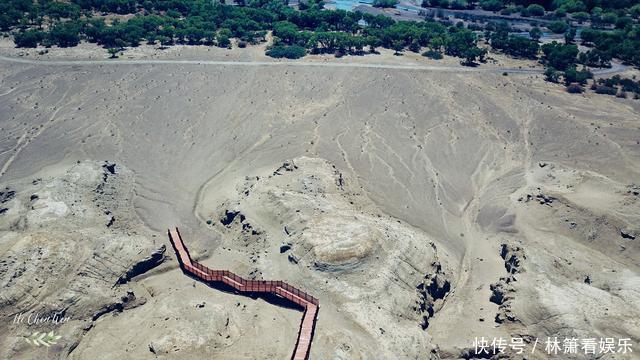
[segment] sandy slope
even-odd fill
[[[603,336],[640,338],[639,241],[621,237],[621,232],[639,235],[640,199],[631,184],[640,182],[639,102],[592,95],[572,96],[532,75],[503,76],[489,73],[438,73],[406,69],[318,67],[251,67],[166,64],[105,66],[86,64],[63,67],[29,64],[0,63],[0,84],[2,184],[12,184],[45,167],[67,168],[80,159],[108,160],[132,170],[134,192],[130,199],[143,228],[163,239],[165,228],[178,224],[196,255],[246,276],[285,279],[319,297],[322,304],[312,358],[456,358],[478,336]],[[117,316],[103,316],[71,355],[77,358],[99,358],[106,353],[145,359],[164,354],[279,359],[290,353],[299,313],[208,289],[181,275],[172,261],[133,282],[149,293],[147,303]],[[179,338],[172,328],[214,329],[224,336],[201,339]],[[221,316],[191,325],[198,312],[211,311]],[[245,214],[225,225],[226,210]],[[298,167],[274,175],[285,162]],[[131,334],[140,326],[141,339],[132,343]],[[176,312],[180,318],[159,326]],[[190,305],[179,311],[182,297]],[[434,266],[435,247],[441,267]],[[243,223],[259,231],[257,237]],[[281,254],[281,245],[292,245]]]

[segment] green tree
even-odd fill
[[[202,28],[194,27],[193,26],[186,29],[185,28],[186,33],[186,37],[188,41],[188,43],[192,45],[199,44],[200,44],[202,40],[205,36],[205,32]]]
[[[582,23],[588,20],[589,20],[590,16],[587,12],[579,12],[572,14],[572,18],[579,22],[580,23]]]
[[[632,26],[634,22],[634,21],[631,17],[627,16],[621,16],[623,17],[619,17],[615,23],[615,27],[619,29],[623,29],[627,27],[628,26]]]
[[[266,55],[271,57],[278,58],[282,58],[297,59],[305,56],[306,52],[305,48],[297,45],[285,46],[280,45],[271,47],[266,51]]]
[[[587,80],[593,78],[593,74],[589,71],[585,69],[579,71],[574,67],[567,69],[564,73],[564,82],[566,86],[567,86],[573,83],[577,83],[584,86],[587,82]]]
[[[599,32],[596,30],[589,28],[583,28],[580,35],[581,39],[583,45],[588,45],[592,44],[597,40],[599,36]]]
[[[567,16],[567,11],[565,7],[558,7],[554,12],[555,17],[558,18],[563,18]]]
[[[586,5],[580,0],[553,0],[553,8],[560,9],[566,13],[573,13],[587,10]]]
[[[610,54],[606,52],[596,49],[592,49],[585,52],[581,52],[578,56],[578,61],[579,63],[590,67],[609,68],[611,67],[611,62],[612,58]]]
[[[365,45],[369,47],[369,52],[372,53],[377,53],[377,52],[376,48],[382,45],[380,39],[374,36],[366,36],[364,40],[365,40]]]
[[[288,21],[281,21],[274,24],[273,31],[273,35],[278,37],[280,40],[286,44],[293,44],[297,42],[299,30],[298,26]]]
[[[157,39],[161,46],[161,48],[165,48],[173,44],[173,39],[167,36],[161,35],[160,34],[157,38]]]
[[[569,68],[574,66],[577,60],[578,50],[577,46],[572,44],[570,45],[557,43],[555,42],[544,44],[541,48],[544,55],[543,58],[543,62],[549,66],[561,71],[564,71]]]
[[[445,53],[448,55],[460,57],[464,57],[464,53],[467,49],[471,48],[476,47],[477,41],[476,34],[471,31],[467,29],[456,29],[448,38],[446,42],[445,49]]]
[[[216,35],[217,45],[220,47],[227,48],[231,46],[230,38],[232,35],[231,29],[223,28],[218,31],[217,37]]]
[[[566,32],[569,27],[569,26],[566,22],[562,21],[554,21],[547,26],[553,33],[560,34]]]
[[[631,7],[629,10],[630,15],[636,19],[640,19],[640,3]]]
[[[17,47],[34,48],[44,39],[45,33],[38,30],[33,29],[29,29],[24,32],[16,34],[14,38],[14,41]]]
[[[374,7],[385,8],[392,8],[394,7],[398,4],[398,0],[375,0],[373,1],[373,5]]]
[[[78,45],[80,38],[79,34],[80,26],[75,22],[65,22],[61,23],[57,23],[50,31],[49,34],[49,38],[51,42],[56,44],[60,47],[72,47]]]
[[[617,14],[614,12],[606,12],[608,13],[604,13],[601,18],[602,22],[606,23],[607,24],[614,24],[617,22],[618,18]]]
[[[555,83],[557,83],[559,80],[559,73],[555,68],[551,67],[547,67],[545,70],[544,74],[545,76],[545,80],[548,81]]]
[[[110,53],[110,58],[116,58],[119,56],[117,56],[120,51],[120,49],[116,48],[109,48],[108,51],[109,55]]]
[[[474,66],[477,64],[476,61],[483,61],[487,51],[486,49],[481,49],[477,47],[469,47],[464,50],[462,54],[462,59],[461,64],[467,66]]]
[[[432,50],[428,50],[423,53],[421,55],[434,60],[439,60],[443,58],[443,56],[440,52]]]
[[[450,4],[450,8],[459,10],[462,9],[467,9],[469,6],[469,4],[467,0],[452,0]]]
[[[402,55],[402,51],[404,50],[404,44],[402,41],[398,40],[394,40],[392,46],[394,51],[394,55],[398,56]]]
[[[492,11],[500,11],[504,6],[504,4],[502,0],[480,0],[479,5],[483,10]]]
[[[544,7],[538,4],[532,4],[527,7],[527,11],[529,15],[534,16],[542,16],[545,14],[545,10]]]
[[[571,44],[574,42],[576,34],[576,30],[575,28],[571,28],[567,30],[564,35],[565,44]]]
[[[81,8],[77,5],[72,3],[68,3],[56,1],[48,1],[50,2],[45,2],[44,13],[50,17],[50,18],[58,20],[62,18],[77,19],[80,17]]]
[[[231,42],[229,37],[224,35],[218,34],[217,37],[217,46],[224,48],[228,48],[231,46]]]
[[[537,42],[539,41],[543,34],[542,30],[541,29],[537,27],[533,27],[529,32],[529,35],[531,39]]]
[[[500,50],[509,55],[515,57],[536,59],[539,48],[538,42],[534,40],[531,40],[521,36],[514,35],[510,35],[505,31],[491,33],[490,40],[492,48]]]

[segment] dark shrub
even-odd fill
[[[574,66],[577,60],[577,56],[579,52],[577,45],[566,45],[555,42],[544,44],[541,48],[544,55],[542,59],[546,64],[560,71],[564,71]]]
[[[305,56],[306,52],[305,48],[297,45],[287,46],[280,45],[272,47],[266,51],[266,55],[272,57],[276,58],[280,58],[297,59]]]
[[[554,21],[547,26],[551,31],[557,34],[561,34],[565,32],[566,32],[569,27],[569,26],[566,22],[562,21]]]
[[[492,11],[499,11],[504,7],[504,3],[500,0],[480,0],[479,5],[483,10]]]
[[[80,41],[79,33],[80,29],[79,23],[71,22],[57,23],[49,32],[49,38],[51,42],[61,47],[72,47],[77,45]]]
[[[373,1],[373,5],[374,7],[385,8],[391,8],[396,7],[394,6],[398,4],[398,0],[375,0]]]
[[[227,48],[228,48],[232,45],[231,44],[230,38],[225,35],[218,35],[217,38],[217,43],[218,47]]]
[[[578,94],[583,92],[583,90],[582,86],[578,83],[571,83],[566,88],[568,93]]]
[[[559,80],[559,73],[555,68],[551,67],[547,67],[545,70],[544,74],[545,76],[545,80],[548,81],[555,83],[557,83]]]
[[[440,52],[433,50],[429,50],[422,53],[422,56],[432,59],[437,60],[439,60],[443,58],[443,56]]]
[[[616,88],[602,85],[598,85],[595,90],[596,93],[601,94],[612,95],[616,95],[618,91]]]
[[[17,47],[36,48],[39,42],[40,42],[44,39],[45,35],[43,32],[36,30],[31,29],[21,33],[16,34],[14,40]]]
[[[545,8],[538,4],[532,4],[527,7],[527,11],[530,16],[543,16],[545,12]]]

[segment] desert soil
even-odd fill
[[[421,57],[383,55],[325,61],[396,64],[400,67],[242,66],[231,64],[22,63],[0,60],[0,301],[0,357],[27,359],[201,358],[280,359],[291,356],[301,312],[213,289],[182,275],[165,233],[167,228],[178,225],[194,257],[213,268],[228,269],[246,277],[284,280],[320,298],[321,307],[311,354],[313,359],[444,359],[464,357],[476,337],[577,337],[629,337],[636,345],[640,339],[640,101],[591,94],[573,95],[533,74],[503,74],[499,71],[462,72],[450,58],[446,72],[404,68],[411,64],[434,65]],[[258,52],[197,49],[160,57],[166,59],[263,60]],[[17,313],[63,313],[68,322],[31,325],[14,321]],[[35,331],[53,331],[63,337],[51,347],[34,347],[22,339]],[[22,54],[21,59],[78,59],[79,54],[55,52]],[[0,55],[18,57],[17,50],[2,45]],[[508,358],[547,358],[543,351]],[[94,49],[86,59],[105,59]],[[161,56],[141,54],[139,60]]]

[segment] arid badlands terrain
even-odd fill
[[[390,56],[326,61],[339,66],[320,66],[321,58],[313,65],[261,65],[174,63],[103,63],[29,62],[33,54],[0,63],[0,359],[282,359],[291,356],[302,312],[264,301],[213,289],[182,274],[165,231],[178,225],[194,257],[211,268],[231,270],[247,278],[284,280],[318,297],[321,305],[310,358],[316,359],[467,359],[475,337],[524,338],[530,348],[538,337],[631,338],[635,353],[603,355],[603,359],[638,359],[640,335],[640,101],[591,94],[571,95],[536,74],[504,74],[500,71],[461,71],[454,65],[440,69],[412,68],[415,58]],[[241,52],[204,51],[166,56],[248,61]],[[52,331],[61,336],[56,345],[35,347],[23,339],[35,331]],[[65,321],[28,324],[15,316],[63,314]],[[502,355],[514,359],[549,358],[542,350],[532,353]],[[3,48],[2,56],[17,57],[16,53]],[[563,355],[556,358],[581,358],[585,355]],[[403,66],[371,66],[381,62]],[[369,66],[340,66],[342,62]]]

